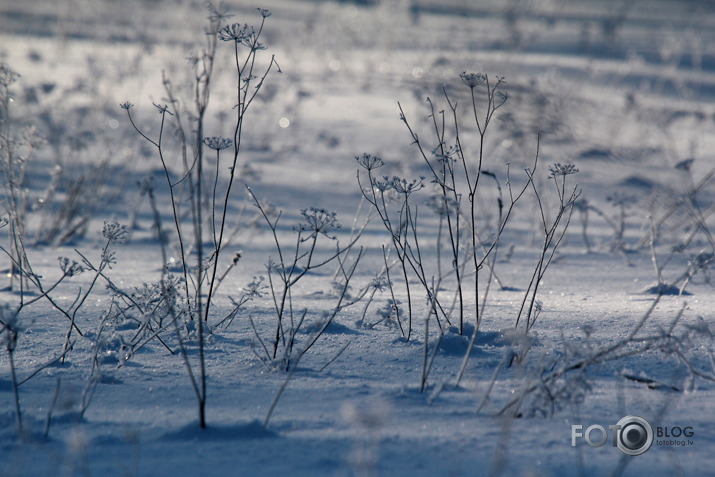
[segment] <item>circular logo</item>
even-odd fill
[[[653,442],[653,429],[649,422],[644,418],[637,416],[627,416],[619,420],[617,424],[616,439],[617,446],[624,454],[635,456],[645,453],[651,446]]]

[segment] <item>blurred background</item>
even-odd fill
[[[420,175],[420,166],[399,115],[398,101],[418,129],[430,126],[425,98],[435,98],[444,109],[444,91],[465,105],[469,95],[458,74],[466,70],[504,77],[509,98],[489,136],[490,166],[503,168],[505,161],[524,167],[532,162],[537,134],[542,144],[543,162],[575,162],[581,170],[579,181],[591,203],[607,204],[616,192],[636,197],[633,203],[656,208],[655,196],[665,189],[673,197],[712,169],[715,140],[715,2],[708,0],[345,0],[265,0],[259,5],[272,11],[262,37],[268,48],[261,61],[268,62],[273,54],[283,73],[269,76],[245,138],[250,151],[242,166],[247,182],[269,177],[273,190],[300,177],[305,185],[332,197],[349,194],[348,204],[356,198],[352,157],[363,152],[381,153],[402,176]],[[39,191],[60,171],[71,183],[107,184],[91,194],[120,195],[127,184],[109,185],[106,177],[130,177],[107,171],[130,170],[141,176],[158,170],[150,148],[136,137],[118,104],[130,100],[138,123],[151,133],[157,125],[153,104],[166,100],[162,76],[172,79],[179,93],[190,96],[193,71],[186,59],[206,45],[206,2],[190,0],[94,0],[24,1],[0,0],[0,61],[22,76],[13,87],[16,128],[31,126],[47,145],[37,151],[41,168],[34,176]],[[209,117],[210,135],[230,136],[234,81],[230,47],[220,45]],[[256,25],[261,21],[253,1],[216,2],[216,8],[233,13],[229,21]]]

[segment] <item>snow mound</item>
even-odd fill
[[[220,441],[225,440],[249,440],[276,437],[275,433],[266,429],[257,419],[246,423],[217,425],[213,425],[209,423],[205,429],[201,429],[196,422],[192,422],[174,431],[164,434],[163,439],[172,441],[193,440],[216,440]]]

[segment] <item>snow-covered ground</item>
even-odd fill
[[[272,70],[246,118],[238,181],[229,205],[228,224],[241,224],[218,265],[221,272],[241,253],[213,299],[205,348],[207,429],[199,428],[195,393],[171,325],[130,356],[122,346],[137,334],[136,310],[121,316],[106,279],[127,293],[162,279],[162,254],[146,184],[151,177],[163,227],[171,236],[167,251],[170,271],[180,276],[170,199],[157,150],[135,132],[119,103],[132,102],[131,116],[149,137],[157,137],[161,117],[152,103],[167,104],[161,74],[174,81],[179,97],[190,98],[193,70],[185,58],[205,45],[206,9],[202,3],[185,0],[71,0],[56,2],[0,0],[0,62],[22,76],[10,88],[11,136],[32,125],[44,141],[28,164],[23,188],[36,205],[29,213],[24,241],[30,265],[47,287],[60,276],[57,257],[100,264],[106,221],[128,225],[128,239],[111,246],[117,255],[77,311],[73,347],[62,362],[41,366],[62,354],[70,323],[58,308],[73,310],[91,285],[92,271],[67,279],[46,294],[6,289],[0,292],[0,475],[476,476],[487,475],[707,475],[715,462],[715,346],[712,333],[714,291],[708,275],[713,258],[715,109],[715,5],[708,1],[678,0],[345,1],[267,0],[260,6],[269,9],[257,65],[262,72],[273,54],[282,72]],[[539,142],[539,160],[532,189],[518,202],[503,234],[478,333],[461,379],[457,382],[473,330],[475,301],[466,298],[464,335],[459,335],[456,311],[441,334],[423,287],[409,271],[413,318],[410,340],[405,336],[407,295],[399,263],[390,270],[395,299],[401,301],[401,324],[389,312],[390,289],[369,287],[384,266],[382,246],[391,247],[390,235],[361,196],[355,155],[378,154],[386,164],[374,174],[412,179],[429,174],[399,111],[429,148],[436,146],[427,96],[451,118],[444,92],[459,103],[462,149],[473,158],[480,142],[469,116],[470,91],[458,74],[465,71],[505,77],[508,98],[488,128],[484,166],[507,192],[507,162],[513,191],[523,188]],[[322,208],[337,212],[339,244],[348,244],[352,227],[370,219],[343,267],[348,270],[364,247],[348,291],[352,298],[368,286],[367,296],[340,311],[290,373],[266,357],[276,331],[276,312],[269,288],[244,306],[227,327],[219,324],[254,277],[267,276],[266,263],[279,260],[271,232],[248,197],[244,184],[282,213],[275,234],[291,254],[303,209]],[[572,162],[579,171],[565,178],[581,192],[567,231],[539,286],[540,313],[528,336],[516,321],[544,240],[535,189],[552,221],[558,202],[548,167]],[[296,320],[306,314],[293,353],[304,348],[339,302],[341,271],[336,261],[306,274],[291,291]],[[439,233],[439,217],[426,205],[435,185],[427,185],[409,198],[419,211],[419,237],[428,276],[446,276],[438,294],[448,306],[456,290],[445,236]],[[204,136],[233,136],[235,91],[231,44],[219,43]],[[652,425],[653,443],[648,452],[631,457],[614,446],[614,426],[625,416],[641,416]],[[480,182],[480,237],[488,242],[498,217],[491,175]],[[232,22],[261,23],[253,4],[231,0]],[[166,130],[168,166],[177,175],[181,166],[173,127]],[[597,424],[608,432],[606,445],[592,447],[579,434]],[[181,330],[195,374],[199,361],[196,330]],[[42,370],[17,388],[24,431],[18,429],[11,358],[19,381]],[[316,254],[329,257],[337,242],[320,235]],[[652,290],[659,280],[685,292],[659,295]],[[490,275],[486,265],[480,272],[480,304]],[[10,328],[20,331],[12,354],[7,351]],[[10,250],[8,225],[0,230],[0,245]],[[87,214],[78,234],[62,237]],[[595,443],[603,434],[596,427],[587,435]],[[6,275],[11,262],[3,253],[0,265]],[[425,350],[431,367],[423,383]],[[213,168],[215,151],[207,151],[206,162]]]

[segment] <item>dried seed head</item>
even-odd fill
[[[105,220],[102,235],[111,242],[123,242],[127,240],[128,236],[128,231],[126,225],[122,225],[115,221],[109,221]]]
[[[12,84],[16,82],[20,75],[7,67],[4,63],[0,63],[0,86],[7,88]]]
[[[230,139],[219,137],[205,137],[203,140],[204,144],[211,149],[218,151],[231,147],[234,142]]]
[[[272,15],[272,14],[269,10],[261,8],[256,8],[256,9],[263,18],[266,18]]]
[[[158,109],[159,114],[167,114],[172,115],[174,114],[170,112],[168,108],[168,105],[162,105],[155,103],[152,104]]]
[[[460,75],[460,77],[465,83],[468,86],[472,89],[485,83],[486,79],[486,75],[482,73],[468,73],[464,70]]]
[[[364,154],[355,157],[358,163],[367,170],[370,171],[378,168],[384,165],[384,161],[378,156],[366,153],[362,153]]]
[[[401,178],[394,176],[392,180],[392,188],[397,192],[408,196],[414,192],[423,188],[424,186],[423,181],[425,177],[421,177],[418,179],[414,179],[411,181],[407,181],[407,179]]]
[[[254,29],[247,24],[234,23],[223,27],[218,32],[218,38],[223,41],[230,41],[243,42],[251,37]]]
[[[84,267],[77,262],[66,257],[59,257],[58,259],[60,267],[62,271],[66,276],[71,277],[80,274],[84,272]]]
[[[305,231],[310,231],[322,234],[330,238],[336,238],[328,234],[331,232],[342,228],[336,217],[336,212],[329,211],[325,209],[312,207],[309,209],[305,209],[301,210],[301,214],[307,222],[307,224],[300,224],[300,230]]]
[[[383,176],[383,181],[380,181],[374,178],[372,180],[372,184],[373,188],[378,190],[378,191],[383,193],[389,191],[392,187],[392,181],[388,176]]]
[[[549,172],[551,173],[551,177],[571,175],[579,171],[574,165],[570,163],[564,164],[558,163],[549,166]]]

